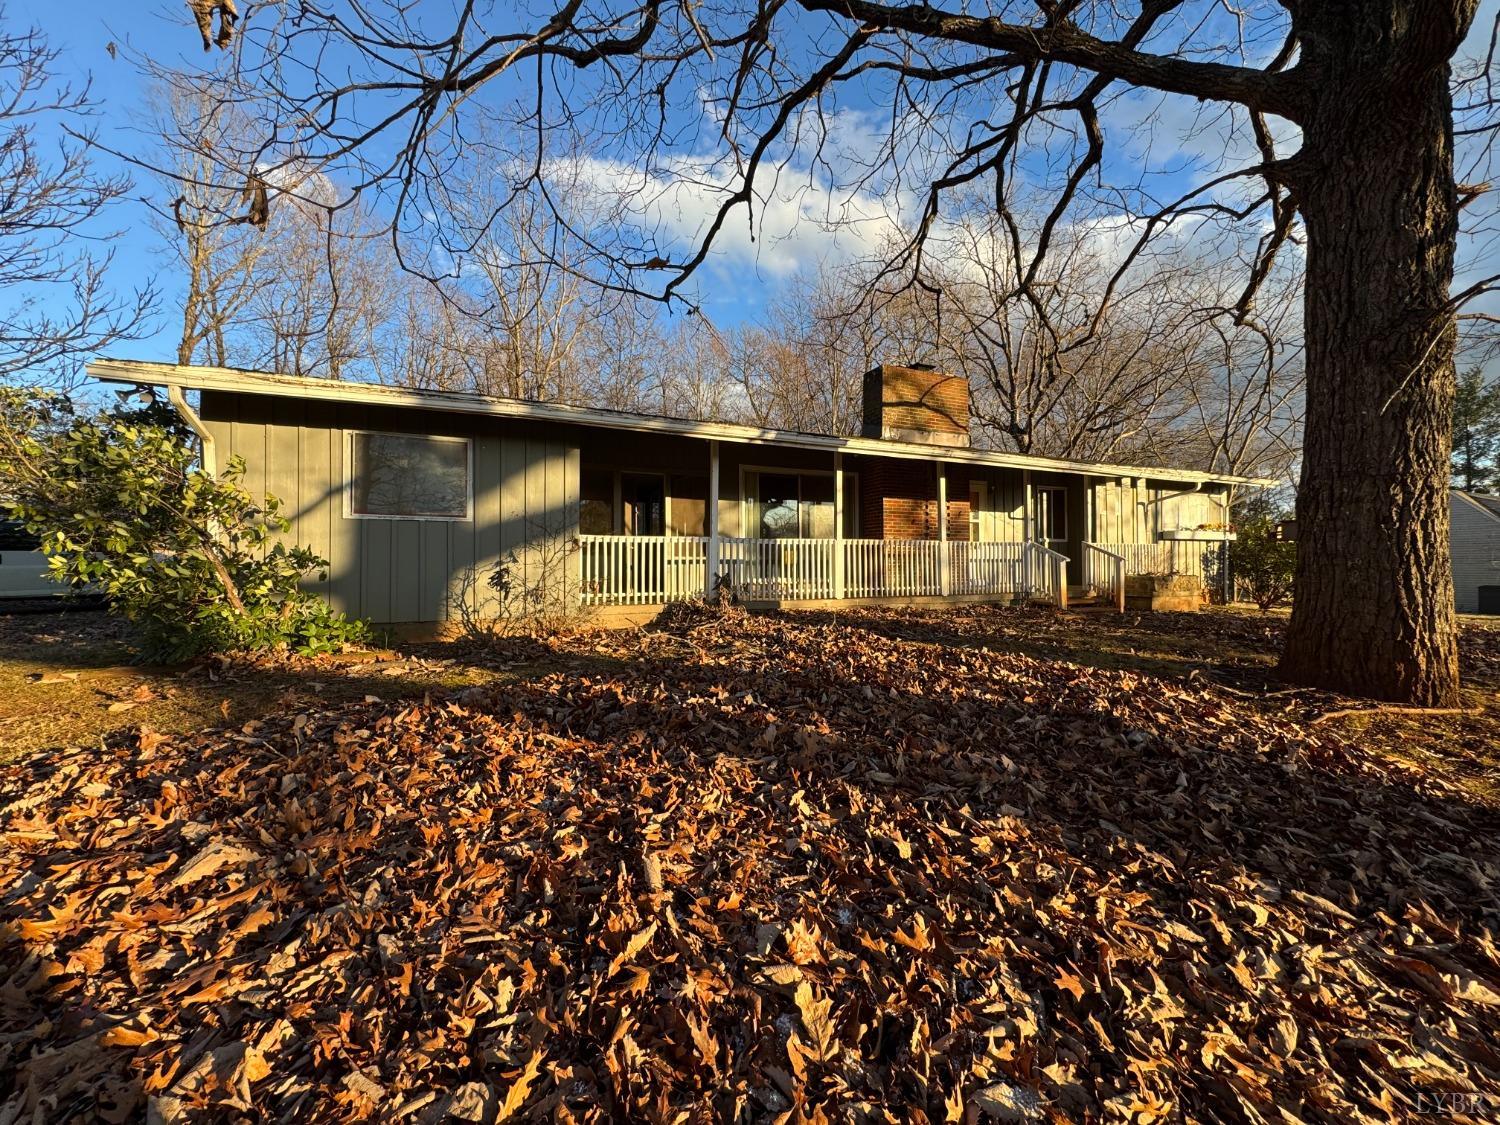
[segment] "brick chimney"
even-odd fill
[[[941,373],[926,365],[896,365],[884,364],[866,373],[863,386],[863,436],[963,448],[969,446],[969,388],[966,378]]]

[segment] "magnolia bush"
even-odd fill
[[[290,529],[274,496],[257,501],[240,485],[245,464],[234,457],[216,477],[200,471],[194,442],[171,411],[160,404],[80,415],[67,399],[39,390],[0,389],[0,494],[11,513],[41,538],[54,581],[93,588],[108,597],[110,608],[139,626],[150,659],[181,660],[208,653],[288,650],[304,654],[327,652],[368,639],[367,626],[335,612],[299,584],[313,575],[326,578],[327,562],[305,547],[288,546],[279,538]]]
[[[1237,539],[1229,544],[1229,557],[1231,569],[1237,583],[1246,588],[1263,613],[1289,600],[1293,593],[1293,582],[1296,560],[1296,543],[1277,539],[1275,520],[1268,515],[1261,514],[1241,523]]]

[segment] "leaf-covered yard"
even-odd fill
[[[1500,806],[1495,800],[1491,714],[1424,720],[1455,735],[1397,753],[1409,715],[1309,720],[1348,704],[1266,684],[1278,623],[1229,614],[1120,620],[977,608],[969,611],[756,617],[682,609],[654,629],[578,637],[501,656],[533,670],[413,698],[284,705],[249,723],[191,734],[122,731],[77,750],[32,753],[0,768],[0,1121],[85,1119],[520,1120],[1399,1121],[1423,1112],[1479,1122],[1500,1114]],[[1472,702],[1484,706],[1500,683],[1494,634],[1466,637]]]

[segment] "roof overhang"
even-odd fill
[[[187,389],[519,419],[643,433],[669,434],[701,439],[926,461],[1073,473],[1108,478],[1132,477],[1195,483],[1272,486],[1276,480],[1177,469],[1089,462],[860,437],[838,437],[728,423],[708,422],[495,397],[466,392],[432,390],[296,376],[231,368],[103,358],[87,363],[88,376],[103,382]]]

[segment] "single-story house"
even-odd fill
[[[87,368],[94,379],[162,388],[202,439],[204,464],[211,472],[234,456],[244,459],[246,488],[281,498],[292,524],[290,538],[330,560],[329,574],[317,588],[338,608],[380,623],[441,622],[465,610],[484,616],[509,599],[532,597],[591,607],[634,607],[634,613],[727,586],[745,601],[777,604],[879,599],[1048,600],[1094,595],[1123,605],[1126,574],[1193,573],[1212,578],[1226,538],[1230,489],[1269,482],[1215,473],[1062,460],[971,447],[967,381],[919,366],[881,366],[865,377],[863,435],[842,437],[445,392],[208,367],[102,359]],[[183,392],[197,391],[196,411]]]
[[[1450,495],[1452,572],[1457,610],[1462,613],[1500,614],[1500,496],[1452,489]]]

